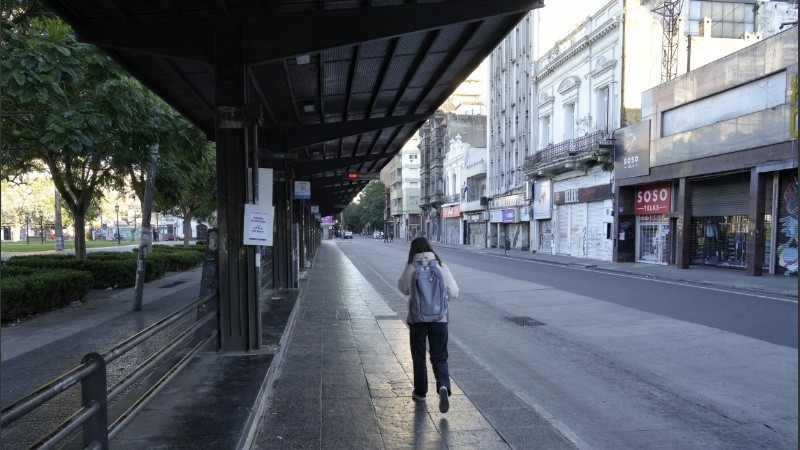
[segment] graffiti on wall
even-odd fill
[[[595,224],[588,227],[587,236],[588,257],[604,260],[610,260],[611,256],[611,248],[610,241],[606,235],[606,227],[604,223],[599,224]]]
[[[585,239],[586,228],[582,226],[577,225],[570,228],[570,251],[572,256],[586,256]]]
[[[785,275],[797,275],[798,271],[798,181],[796,173],[783,192],[785,202],[786,216],[779,219],[782,225],[779,240],[780,243],[777,249],[778,260],[778,264],[786,270]]]

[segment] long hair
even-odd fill
[[[435,256],[440,265],[444,263],[443,262],[439,255],[434,251],[429,241],[424,237],[417,237],[411,241],[409,252],[408,260],[407,264],[411,264],[415,255],[419,253],[428,252],[432,252]]]

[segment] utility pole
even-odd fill
[[[134,299],[132,309],[134,311],[141,311],[142,307],[143,288],[145,283],[146,265],[147,256],[152,249],[152,230],[150,222],[153,199],[153,195],[159,146],[156,144],[151,147],[150,157],[147,166],[147,175],[143,205],[142,224],[141,238],[137,260],[137,267],[135,285]]]
[[[55,232],[54,230],[55,240],[55,250],[60,251],[64,249],[64,242],[62,225],[61,208],[61,197],[57,190],[55,192],[55,203],[54,220],[54,224]]]

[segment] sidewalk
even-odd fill
[[[432,370],[428,363],[429,390],[427,402],[417,403],[411,399],[413,375],[403,301],[400,295],[382,296],[333,242],[323,242],[308,278],[308,286],[300,301],[286,350],[279,364],[269,397],[269,406],[259,425],[253,448],[264,449],[295,448],[359,448],[382,449],[415,448],[453,448],[508,449],[509,444],[463,392],[457,381],[453,380],[449,412],[440,414]],[[527,441],[539,448],[571,448],[570,443],[538,415],[525,423],[513,419],[523,407],[517,404],[499,402],[496,409],[504,411],[507,422],[528,436]]]
[[[436,243],[436,246],[459,250],[515,259],[535,261],[605,271],[622,274],[701,285],[713,288],[723,288],[755,292],[797,298],[798,288],[798,277],[766,274],[759,277],[747,276],[744,270],[715,268],[692,265],[690,269],[680,269],[673,265],[663,265],[644,263],[618,263],[538,252],[475,247],[452,244]]]

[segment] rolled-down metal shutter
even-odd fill
[[[696,217],[742,215],[747,215],[749,211],[749,173],[731,175],[708,180],[694,181],[692,188],[692,216]]]
[[[569,205],[559,205],[557,211],[557,232],[555,237],[556,247],[556,252],[562,254],[569,254]]]

